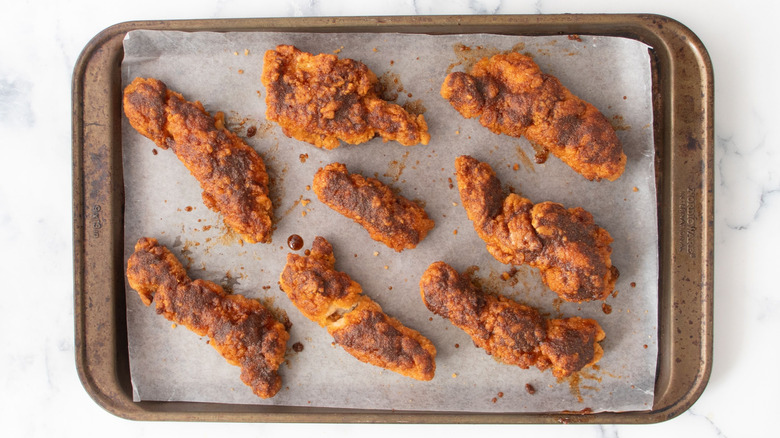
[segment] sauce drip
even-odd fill
[[[300,250],[303,246],[304,242],[300,235],[296,235],[298,234],[293,234],[288,237],[287,242],[289,248],[295,251]]]

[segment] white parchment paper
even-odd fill
[[[124,41],[123,84],[139,76],[158,78],[190,100],[200,100],[209,112],[224,111],[228,125],[262,155],[271,175],[276,227],[272,244],[244,244],[222,224],[220,216],[202,205],[199,184],[170,151],[160,150],[124,122],[122,139],[125,189],[125,254],[128,258],[138,237],[156,237],[182,260],[192,277],[215,281],[238,293],[259,299],[292,321],[290,346],[300,342],[303,351],[289,350],[281,369],[283,388],[273,399],[260,400],[239,380],[239,368],[229,365],[203,338],[172,324],[142,304],[136,292],[127,287],[127,311],[130,364],[135,399],[435,411],[514,412],[647,410],[652,407],[657,351],[657,296],[658,266],[650,76],[647,46],[633,40],[602,37],[529,37],[486,35],[437,36],[389,34],[231,33],[132,31]],[[617,182],[589,182],[551,155],[543,165],[534,162],[534,150],[526,140],[491,133],[476,121],[463,119],[438,93],[447,72],[466,69],[481,57],[512,49],[532,55],[543,71],[557,76],[572,92],[598,107],[615,125],[628,157],[626,172]],[[510,268],[491,258],[462,209],[454,176],[454,159],[467,153],[492,165],[503,183],[535,202],[549,201],[585,208],[614,237],[612,260],[621,272],[616,295],[607,299],[611,314],[600,303],[563,303],[542,284],[537,270],[521,266],[512,278],[501,279]],[[260,81],[264,51],[288,43],[311,53],[334,53],[365,62],[387,86],[386,94],[424,114],[430,129],[430,145],[407,147],[377,140],[327,151],[284,136],[278,126],[265,121],[265,91]],[[583,316],[597,319],[605,330],[604,355],[597,367],[560,382],[548,372],[500,364],[475,347],[466,334],[424,308],[417,283],[427,265],[437,260],[444,260],[460,271],[471,269],[481,286],[534,306],[550,317]],[[292,233],[303,237],[307,249],[317,234],[333,243],[338,269],[347,272],[387,312],[432,340],[438,349],[436,378],[422,383],[358,361],[333,344],[331,336],[296,310],[276,284],[289,250],[285,242]],[[309,187],[316,169],[336,160],[345,163],[350,171],[376,177],[399,190],[404,197],[421,201],[437,226],[416,249],[397,253],[368,237],[367,231],[321,204]],[[526,391],[526,383],[537,389],[533,395]]]

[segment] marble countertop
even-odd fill
[[[772,276],[780,261],[780,171],[779,88],[776,76],[780,69],[774,36],[780,5],[770,1],[591,0],[586,2],[557,2],[549,0],[456,0],[445,2],[414,0],[373,2],[346,0],[217,1],[207,2],[140,0],[125,4],[92,0],[55,1],[41,0],[33,2],[5,2],[0,20],[0,255],[0,267],[6,283],[0,308],[0,428],[3,436],[91,436],[108,433],[116,437],[147,437],[237,435],[391,436],[440,432],[463,437],[481,433],[544,433],[546,437],[569,436],[639,437],[648,436],[769,436],[780,390],[780,377],[765,365],[780,362],[780,353],[772,334],[780,333],[780,291]],[[714,364],[707,389],[693,407],[670,421],[654,425],[538,426],[206,424],[133,422],[112,416],[92,401],[78,380],[74,357],[71,186],[71,74],[80,51],[93,36],[110,25],[123,21],[157,19],[366,15],[603,13],[634,12],[663,14],[682,22],[699,36],[709,51],[715,71],[715,254],[715,283]]]

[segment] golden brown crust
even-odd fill
[[[442,84],[441,93],[464,118],[480,117],[480,123],[495,133],[518,137],[525,136],[528,140],[545,148],[586,178],[590,180],[616,180],[624,171],[626,160],[621,144],[611,124],[594,106],[576,97],[554,77],[543,73],[530,57],[515,52],[482,59],[475,65],[470,73],[455,72],[448,75]]]
[[[611,236],[607,231],[595,224],[591,214],[579,207],[566,209],[558,203],[546,202],[536,204],[514,193],[505,196],[498,179],[490,166],[469,156],[462,156],[456,159],[456,176],[463,205],[478,234],[486,243],[488,251],[500,262],[515,265],[526,264],[540,269],[543,281],[564,300],[577,302],[604,299],[613,291],[619,272],[611,263]]]
[[[373,178],[368,178],[356,173],[350,174],[344,164],[332,163],[318,170],[314,177],[313,188],[320,201],[339,213],[355,221],[366,229],[372,239],[383,243],[396,251],[415,248],[434,226],[434,222],[430,219],[422,207],[395,193],[387,186]]]
[[[124,111],[131,125],[140,133],[153,141],[163,149],[171,148],[201,185],[203,202],[209,208],[222,214],[225,224],[249,243],[270,242],[272,231],[272,204],[268,194],[269,179],[263,160],[256,151],[233,133],[221,126],[221,119],[217,120],[208,113],[199,102],[185,101],[181,94],[169,90],[164,83],[155,79],[136,78],[124,91]]]
[[[362,293],[362,288],[345,273],[335,270],[335,259],[331,245],[327,240],[318,236],[313,243],[309,255],[304,257],[291,253],[287,255],[287,262],[280,277],[280,285],[297,308],[309,319],[324,327],[339,319],[346,313],[352,309]]]
[[[551,364],[553,374],[558,377],[566,376],[583,368],[597,363],[603,355],[603,350],[599,342],[605,338],[605,333],[595,320],[576,317],[572,317],[564,319],[552,319],[547,321],[547,337],[540,347],[542,354],[547,357]]]
[[[472,284],[469,279],[444,262],[439,261],[430,265],[420,280],[421,296],[427,308],[463,330],[471,337],[477,347],[482,348],[500,362],[518,366],[524,369],[534,366],[542,370],[552,367],[553,376],[565,377],[595,363],[602,357],[603,351],[598,342],[605,338],[604,332],[596,321],[577,317],[562,319],[545,320],[537,310],[502,296],[483,293]]]
[[[128,259],[127,276],[130,286],[138,292],[145,305],[150,305],[153,300],[156,304],[156,311],[169,320],[186,327],[200,336],[209,336],[211,345],[231,364],[241,366],[241,380],[250,387],[255,394],[262,398],[273,397],[281,387],[281,377],[276,373],[283,360],[289,335],[283,324],[277,321],[271,313],[257,301],[238,295],[229,295],[217,284],[207,281],[190,279],[181,264],[171,252],[152,238],[141,238],[136,244],[134,254]]]
[[[378,97],[376,76],[363,63],[350,59],[342,59],[330,54],[315,55],[301,51],[291,45],[281,45],[265,53],[262,82],[266,89],[267,119],[278,123],[286,135],[325,149],[333,149],[339,146],[341,140],[351,144],[363,143],[378,135],[386,141],[394,140],[406,146],[428,143],[430,137],[423,115],[411,115],[398,105],[389,103]]]
[[[358,299],[356,307],[342,318],[327,327],[335,342],[360,361],[394,371],[411,378],[424,381],[431,380],[435,373],[435,348],[432,343],[418,332],[403,325],[400,321],[385,314],[377,303],[364,295]]]
[[[308,318],[326,328],[337,343],[358,360],[381,367],[418,380],[430,380],[434,377],[436,349],[432,343],[418,332],[404,326],[397,320],[385,314],[378,304],[362,293],[362,289],[344,273],[334,270],[335,260],[331,246],[324,238],[317,236],[308,257],[288,253],[287,263],[280,277],[280,285],[296,307]]]

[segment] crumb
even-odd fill
[[[456,229],[454,230],[453,231],[453,235],[457,235],[458,234],[458,230]]]
[[[498,392],[498,394],[497,394],[499,398],[503,398],[504,394],[503,392]]]
[[[301,212],[301,216],[304,217],[306,216],[307,212],[308,211],[304,210],[302,211]]]
[[[184,208],[185,211],[190,212],[194,209],[193,208],[192,206],[188,206]]]
[[[243,74],[244,72],[244,70],[243,69],[239,69],[238,72],[238,74]]]
[[[384,267],[385,270],[388,270],[389,268],[388,264],[387,266],[386,264]]]
[[[632,189],[634,192],[638,192],[639,189],[637,187],[633,187]]]
[[[452,375],[453,378],[456,378],[457,376],[456,372],[455,374],[454,372]]]
[[[247,137],[252,137],[256,134],[257,130],[258,129],[254,126],[250,126],[247,130],[247,134],[246,132]]]
[[[248,56],[250,52],[249,49],[245,49],[244,51],[244,55],[247,56]]]
[[[373,52],[377,52],[378,50],[375,46],[373,49]]]
[[[309,251],[311,250],[307,249],[304,251],[304,255],[307,256],[309,256],[311,252]]]
[[[513,164],[512,168],[514,171],[518,171],[519,169],[519,165],[518,163],[514,163],[514,166]]]
[[[392,286],[388,286],[388,290],[392,290],[394,288]]]
[[[310,185],[306,185],[305,188],[305,190],[309,191],[311,190],[311,186]]]
[[[535,389],[532,385],[527,383],[526,385],[525,383],[525,388],[528,393],[532,395],[535,394],[536,390]]]
[[[268,290],[272,287],[268,285],[266,285],[261,287],[263,288],[261,289],[266,290]]]
[[[301,342],[297,342],[292,345],[293,352],[294,350],[297,354],[298,353],[304,350],[304,346]]]
[[[454,345],[455,348],[459,348],[459,344],[457,343],[455,344]]]
[[[458,131],[457,129],[455,132],[456,135],[459,135],[460,133],[459,129]]]
[[[154,149],[153,147],[152,151],[153,155],[158,155],[158,153],[157,149]]]
[[[307,205],[312,201],[309,199],[302,199],[300,203],[301,203],[301,205],[305,207]]]
[[[648,347],[647,343],[646,345],[645,343],[643,346],[644,349],[647,349]]]
[[[453,183],[452,178],[448,178],[448,185],[449,189],[453,189],[454,188],[454,184]]]
[[[497,397],[496,399],[495,397],[491,399],[492,403],[496,403],[497,401]]]
[[[636,283],[635,282],[631,282],[630,285],[632,288],[636,287]]]
[[[458,206],[458,203],[454,202],[452,202],[453,207],[454,206]]]
[[[373,254],[374,256],[378,256],[379,254],[378,250],[377,252],[376,250]]]
[[[172,323],[171,325],[172,326],[170,327],[175,329],[177,326],[177,324],[176,323]]]
[[[394,65],[394,60],[390,60],[390,65]]]
[[[301,163],[305,163],[306,161],[309,157],[307,153],[304,153],[299,155],[299,159]]]
[[[238,56],[238,52],[236,50],[233,54],[236,56]]]
[[[627,96],[623,96],[623,100],[626,100],[627,98]]]

